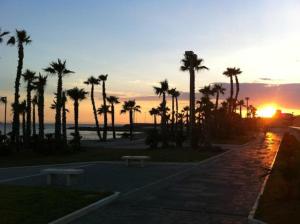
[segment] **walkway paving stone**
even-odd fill
[[[258,140],[247,146],[237,149],[232,150],[215,159],[191,168],[189,171],[131,193],[123,194],[119,200],[79,219],[73,223],[130,224],[151,224],[155,223],[174,224],[196,223],[221,224],[234,224],[247,223],[247,217],[255,201],[263,181],[264,168],[270,166],[279,147],[282,135],[281,133],[268,132],[264,141]]]

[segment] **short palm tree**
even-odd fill
[[[191,130],[190,128],[191,140],[191,147],[196,149],[197,145],[196,133],[195,124],[195,71],[208,70],[208,68],[207,67],[202,65],[203,61],[203,59],[197,57],[199,56],[192,51],[185,51],[184,58],[182,61],[183,65],[180,67],[181,71],[189,71],[190,75],[190,106],[189,104],[190,110],[190,122]]]
[[[86,99],[87,92],[82,89],[77,88],[79,87],[74,87],[74,88],[67,90],[67,94],[74,102],[74,122],[75,126],[74,133],[74,141],[75,139],[76,143],[80,143],[80,137],[78,125],[79,113],[79,102],[85,99]]]
[[[108,105],[104,106],[103,104],[97,109],[97,113],[101,116],[107,114],[111,112],[109,106]]]
[[[34,87],[36,90],[37,97],[38,107],[39,133],[39,138],[42,139],[44,138],[44,97],[45,87],[47,83],[47,76],[44,76],[39,73],[39,74],[36,78],[36,79],[33,83]]]
[[[35,96],[33,97],[31,103],[32,101],[32,130],[33,136],[36,136],[36,107],[38,104],[38,99],[37,95],[33,95]]]
[[[99,79],[95,78],[96,77],[90,76],[84,83],[84,84],[89,85],[91,85],[91,89],[90,94],[92,106],[94,117],[95,122],[96,126],[96,129],[99,140],[103,140],[102,139],[100,131],[99,123],[97,115],[96,105],[95,104],[94,93],[94,89],[95,85],[99,85],[100,83]]]
[[[20,133],[19,131],[20,121],[18,109],[19,103],[20,93],[20,82],[22,74],[23,63],[24,55],[24,44],[26,45],[31,43],[32,42],[30,38],[30,37],[25,30],[16,30],[16,32],[15,36],[11,36],[7,42],[8,45],[17,45],[18,51],[18,61],[16,77],[15,82],[15,86],[14,103],[12,104],[13,108],[13,113],[12,134],[12,141],[17,142],[18,142]]]
[[[240,100],[237,102],[237,106],[239,106],[239,111],[241,119],[242,117],[242,107],[245,106],[244,100]]]
[[[154,123],[154,128],[157,129],[157,114],[158,116],[160,112],[159,109],[155,108],[151,108],[151,110],[149,112],[152,117],[153,115]]]
[[[107,96],[107,100],[110,104],[111,110],[111,122],[113,134],[113,138],[116,139],[115,124],[115,104],[119,104],[120,103],[118,97],[114,96],[109,96],[108,98]]]
[[[134,128],[133,113],[136,112],[141,112],[141,108],[138,104],[137,106],[135,100],[128,100],[130,101],[125,101],[122,106],[121,114],[124,113],[129,112],[130,129],[130,140],[134,139],[133,138],[133,126]]]
[[[7,118],[7,97],[0,97],[0,103],[4,103],[4,135],[6,135]]]
[[[175,128],[177,132],[178,120],[178,112],[179,114],[178,110],[179,112],[178,97],[180,96],[180,92],[179,91],[175,91],[174,95],[175,99],[175,108],[176,112],[175,117],[175,124],[176,122]]]
[[[102,81],[102,92],[103,106],[105,107],[107,106],[106,101],[106,83],[108,75],[108,74],[104,75],[100,75],[98,78],[101,83]],[[108,122],[107,115],[107,111],[104,111],[104,117],[103,134],[103,140],[106,141],[107,137],[107,120]]]
[[[169,90],[168,89],[168,94],[171,96],[172,100],[171,116],[171,126],[172,132],[174,131],[175,115],[175,102],[176,94],[179,92],[175,89],[177,88],[173,88]]]
[[[240,89],[239,81],[238,79],[238,75],[239,75],[243,72],[239,69],[241,68],[235,68],[234,76],[235,78],[236,89],[234,101],[236,103],[235,106],[237,105],[238,101],[238,97]],[[234,109],[235,111],[235,108]]]
[[[230,89],[229,106],[229,113],[232,113],[233,109],[234,111],[235,99],[233,97],[234,92],[233,81],[233,77],[236,77],[237,79],[237,75],[241,73],[240,69],[238,68],[232,67],[234,68],[227,68],[226,71],[223,72],[223,76],[224,75],[230,78]],[[238,95],[238,89],[236,92],[236,98]],[[237,85],[238,87],[238,82]]]
[[[61,138],[61,123],[62,103],[62,98],[63,80],[62,82],[63,77],[74,72],[66,68],[66,61],[61,61],[59,58],[57,62],[51,62],[49,67],[48,67],[43,70],[47,72],[51,75],[54,75],[58,77],[57,89],[56,96],[56,105],[55,124],[55,138],[57,142],[60,142]]]
[[[26,106],[27,104],[26,113],[26,129],[25,140],[28,142],[30,138],[31,134],[31,104],[32,106],[31,97],[31,92],[33,89],[33,82],[35,78],[35,75],[36,73],[28,69],[27,69],[22,76],[23,76],[25,82],[27,82],[27,88],[26,86],[27,92],[27,99]]]
[[[214,107],[215,112],[218,108],[219,101],[220,95],[220,94],[224,95],[225,94],[225,90],[227,90],[221,85],[223,84],[214,84],[213,89],[213,90],[216,94],[215,109]]]
[[[246,116],[248,119],[249,115],[249,102],[250,98],[249,97],[245,97],[246,103]]]

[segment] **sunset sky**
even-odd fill
[[[158,103],[158,98],[154,96],[152,87],[165,78],[169,81],[170,85],[183,92],[189,92],[189,75],[178,70],[185,50],[192,50],[205,60],[205,64],[211,70],[198,73],[196,81],[197,89],[211,83],[226,83],[230,81],[221,73],[228,67],[239,67],[244,72],[240,75],[241,89],[241,97],[249,96],[252,104],[258,107],[271,104],[285,111],[299,114],[300,104],[299,96],[300,92],[300,0],[294,0],[202,0],[169,0],[93,1],[51,0],[46,1],[26,0],[0,0],[0,27],[4,30],[26,29],[33,41],[31,45],[25,47],[24,69],[28,68],[40,73],[50,62],[59,58],[67,60],[67,67],[76,73],[64,79],[64,87],[68,89],[75,86],[90,89],[82,83],[91,75],[108,74],[107,89],[108,95],[116,95],[124,99],[136,99],[142,107],[142,112],[137,118],[137,122],[152,121],[147,111]],[[13,89],[16,72],[17,58],[17,48],[0,44],[0,96],[8,96],[10,102],[12,101]],[[49,76],[46,91],[46,122],[54,122],[54,112],[48,108],[52,101],[57,79]],[[90,101],[86,100],[81,106],[80,122],[93,123]],[[117,123],[127,122],[127,116],[118,116]],[[97,90],[97,103],[100,107],[100,86]],[[187,97],[183,97],[181,104],[186,104]],[[71,123],[73,118],[71,113],[68,119]],[[20,89],[25,90],[23,82]],[[2,104],[0,109],[2,114]]]

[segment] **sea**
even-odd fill
[[[86,130],[80,130],[80,135],[82,136],[82,140],[97,140],[99,139],[96,131]],[[53,124],[45,124],[45,134],[54,134],[55,130],[55,125]],[[67,136],[68,140],[72,139],[71,133],[75,132],[74,131],[73,129],[67,129]],[[11,124],[7,124],[6,132],[8,133],[11,132],[12,128]],[[79,125],[79,127],[95,127],[94,125],[88,124],[81,124],[83,125]],[[111,131],[108,131],[107,133],[107,137],[108,139],[112,139],[113,135]],[[0,123],[0,130],[2,133],[3,135],[4,131],[4,124],[2,123]],[[122,131],[116,131],[116,137],[119,138],[122,133],[125,133]],[[68,123],[67,128],[74,127],[74,125],[73,124],[69,124]],[[36,131],[38,134],[38,125],[36,125]],[[20,134],[22,135],[22,127],[20,130]]]

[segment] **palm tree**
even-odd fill
[[[241,72],[240,68],[236,68],[234,74],[236,85],[236,90],[234,102],[237,103],[238,103],[238,97],[240,89],[239,87],[238,75],[242,73],[242,70]],[[236,107],[236,104],[235,105]]]
[[[242,108],[245,104],[244,105],[244,100],[239,100],[237,104],[238,107],[239,105],[239,111],[241,119],[242,117]]]
[[[109,106],[108,105],[104,106],[103,104],[98,108],[97,113],[101,116],[107,114],[111,112],[109,109]]]
[[[113,134],[113,138],[116,139],[115,124],[115,107],[114,109],[115,104],[119,104],[120,103],[118,97],[114,96],[110,96],[106,98],[108,99],[106,100],[110,103],[111,109],[111,118],[112,124],[111,122]]]
[[[26,100],[23,101],[19,104],[17,108],[18,108],[19,116],[21,115],[22,117],[22,129],[23,141],[25,136],[26,131],[25,128],[26,128],[25,124],[26,124],[25,116],[26,112]]]
[[[197,144],[196,136],[195,123],[195,71],[208,70],[208,68],[207,67],[202,65],[203,61],[203,59],[198,59],[198,56],[192,51],[185,51],[184,58],[182,61],[183,65],[180,67],[181,71],[189,71],[190,75],[190,103],[189,108],[190,106],[190,112],[191,138],[191,146],[192,148],[196,148]]]
[[[133,138],[133,128],[134,124],[133,119],[133,113],[136,112],[141,112],[141,108],[138,104],[137,106],[135,100],[130,100],[128,101],[124,101],[123,105],[122,106],[121,114],[124,113],[129,112],[130,129],[130,140],[134,139]]]
[[[190,110],[189,106],[185,106],[182,110],[182,114],[183,112],[185,119],[186,117],[186,122],[185,120],[187,132],[189,132],[190,126],[190,116],[189,114]]]
[[[246,116],[248,119],[249,115],[249,100],[250,98],[249,97],[245,97],[246,103]]]
[[[149,112],[152,117],[153,115],[154,121],[154,128],[157,129],[157,115],[159,115],[159,110],[156,108],[152,108]]]
[[[168,90],[168,94],[171,95],[172,99],[171,118],[171,126],[172,132],[174,131],[175,115],[175,100],[177,93],[178,95],[178,90],[177,92],[176,88],[171,88],[173,89]]]
[[[79,89],[78,87],[74,87],[74,88],[67,90],[67,94],[74,102],[74,121],[75,127],[74,134],[74,138],[76,142],[76,143],[80,143],[80,138],[78,126],[79,110],[79,102],[85,99],[86,99],[87,92],[84,91],[84,89]]]
[[[7,118],[7,97],[0,97],[0,103],[4,103],[4,108],[5,106],[4,111],[4,135],[6,135]]]
[[[27,101],[26,106],[27,104],[26,113],[26,132],[25,136],[26,136],[25,140],[28,142],[30,138],[31,134],[31,104],[32,106],[31,97],[31,92],[33,89],[33,82],[35,78],[35,75],[36,73],[28,69],[27,69],[23,75],[24,81],[27,82]]]
[[[249,113],[250,113],[253,119],[254,117],[255,119],[257,110],[253,105],[249,105],[249,111],[250,109]]]
[[[224,95],[226,89],[221,85],[223,84],[214,84],[213,89],[213,90],[216,94],[215,109],[214,108],[215,112],[218,108],[220,94]]]
[[[24,54],[24,44],[26,45],[31,43],[32,42],[30,38],[30,37],[25,30],[16,30],[16,34],[15,36],[11,36],[7,42],[8,45],[13,45],[17,44],[18,52],[18,63],[16,77],[15,82],[15,86],[14,103],[12,104],[13,108],[13,114],[12,135],[12,140],[16,142],[20,141],[19,140],[19,136],[20,132],[19,131],[20,121],[18,108],[19,104],[19,100],[20,94],[19,95],[20,87],[20,81],[22,73]]]
[[[38,111],[39,129],[39,138],[42,139],[44,138],[44,97],[45,87],[47,83],[47,76],[44,76],[39,73],[39,75],[33,83],[37,93]]]
[[[177,132],[178,120],[178,112],[179,108],[178,103],[178,97],[180,96],[180,92],[179,91],[175,91],[174,95],[175,99],[175,108],[176,112],[175,116],[176,114],[175,118],[175,122],[176,124],[175,129]]]
[[[33,97],[31,103],[32,101],[32,130],[33,136],[36,136],[36,112],[35,114],[36,110],[36,105],[38,105],[38,99],[37,95],[33,95],[35,96]]]
[[[62,78],[65,76],[74,72],[66,68],[66,61],[62,62],[59,58],[57,62],[51,62],[49,67],[45,68],[44,71],[45,71],[52,75],[56,75],[58,78],[57,88],[56,97],[56,105],[55,124],[55,138],[57,142],[60,142],[61,138],[61,122],[62,102],[62,91],[63,85]]]
[[[96,126],[96,129],[99,140],[102,140],[101,133],[100,134],[100,129],[98,120],[96,107],[94,97],[94,89],[95,85],[99,85],[100,83],[99,79],[95,78],[96,77],[90,76],[84,83],[84,84],[89,85],[91,85],[91,89],[90,94],[92,105],[93,112]]]
[[[66,104],[67,100],[66,93],[64,90],[62,93],[62,131],[63,141],[65,145],[67,142],[67,126],[66,128],[67,120],[67,112],[69,112],[67,108],[66,109]]]
[[[0,27],[0,43],[2,43],[3,39],[3,37],[8,34],[10,33],[6,31],[2,32]]]
[[[104,107],[108,106],[106,104],[106,87],[105,83],[107,79],[108,75],[108,74],[104,75],[101,75],[98,77],[100,82],[102,82],[102,93],[103,105]],[[107,111],[104,111],[104,117],[103,134],[103,140],[106,141],[107,137]]]
[[[238,68],[232,67],[234,68],[227,68],[226,71],[223,72],[223,76],[224,75],[230,78],[230,89],[229,106],[229,113],[232,113],[233,109],[234,111],[235,103],[235,99],[233,97],[234,92],[233,81],[233,77],[236,77],[237,79],[237,75],[241,73],[240,69]],[[236,96],[238,96],[238,91],[236,91]],[[237,84],[238,86],[238,83]]]
[[[205,86],[201,89],[199,89],[199,92],[202,93],[203,96],[206,97],[211,98],[209,97],[214,95],[214,90],[210,88],[212,87],[209,85],[207,86]]]

